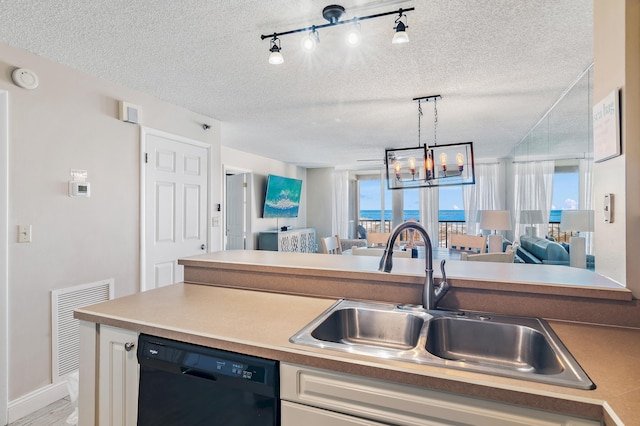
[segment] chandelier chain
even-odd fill
[[[421,106],[421,102],[419,99],[418,104],[418,147],[422,146],[421,145],[421,118],[423,114]]]
[[[437,102],[437,98],[434,98],[434,146],[437,145],[437,129],[438,119]]]

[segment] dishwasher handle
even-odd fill
[[[181,373],[184,375],[205,379],[213,381],[217,381],[218,379],[217,375],[209,373],[204,371],[191,368],[181,368]]]

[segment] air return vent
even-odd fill
[[[73,318],[74,309],[109,300],[114,297],[114,279],[105,280],[52,291],[52,382],[55,383],[62,379],[68,374],[79,368],[79,321]]]

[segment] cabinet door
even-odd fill
[[[326,410],[316,408],[300,404],[282,401],[281,406],[281,426],[297,426],[301,425],[310,426],[384,426],[384,424],[363,419]]]
[[[280,363],[280,376],[281,384],[280,393],[282,400],[322,409],[385,424],[409,426],[462,425],[487,426],[558,426],[562,425],[581,426],[593,426],[602,424],[597,421],[577,418],[530,408],[431,390],[413,386],[308,367]],[[318,423],[325,425],[330,423]]]
[[[139,370],[136,353],[138,334],[131,331],[101,325],[99,333],[99,369],[98,416],[100,425],[127,426],[136,426],[137,420],[138,382]]]

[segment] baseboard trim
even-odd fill
[[[66,379],[59,382],[43,387],[21,397],[9,402],[8,407],[8,422],[11,423],[40,409],[45,407],[50,404],[69,395]]]

